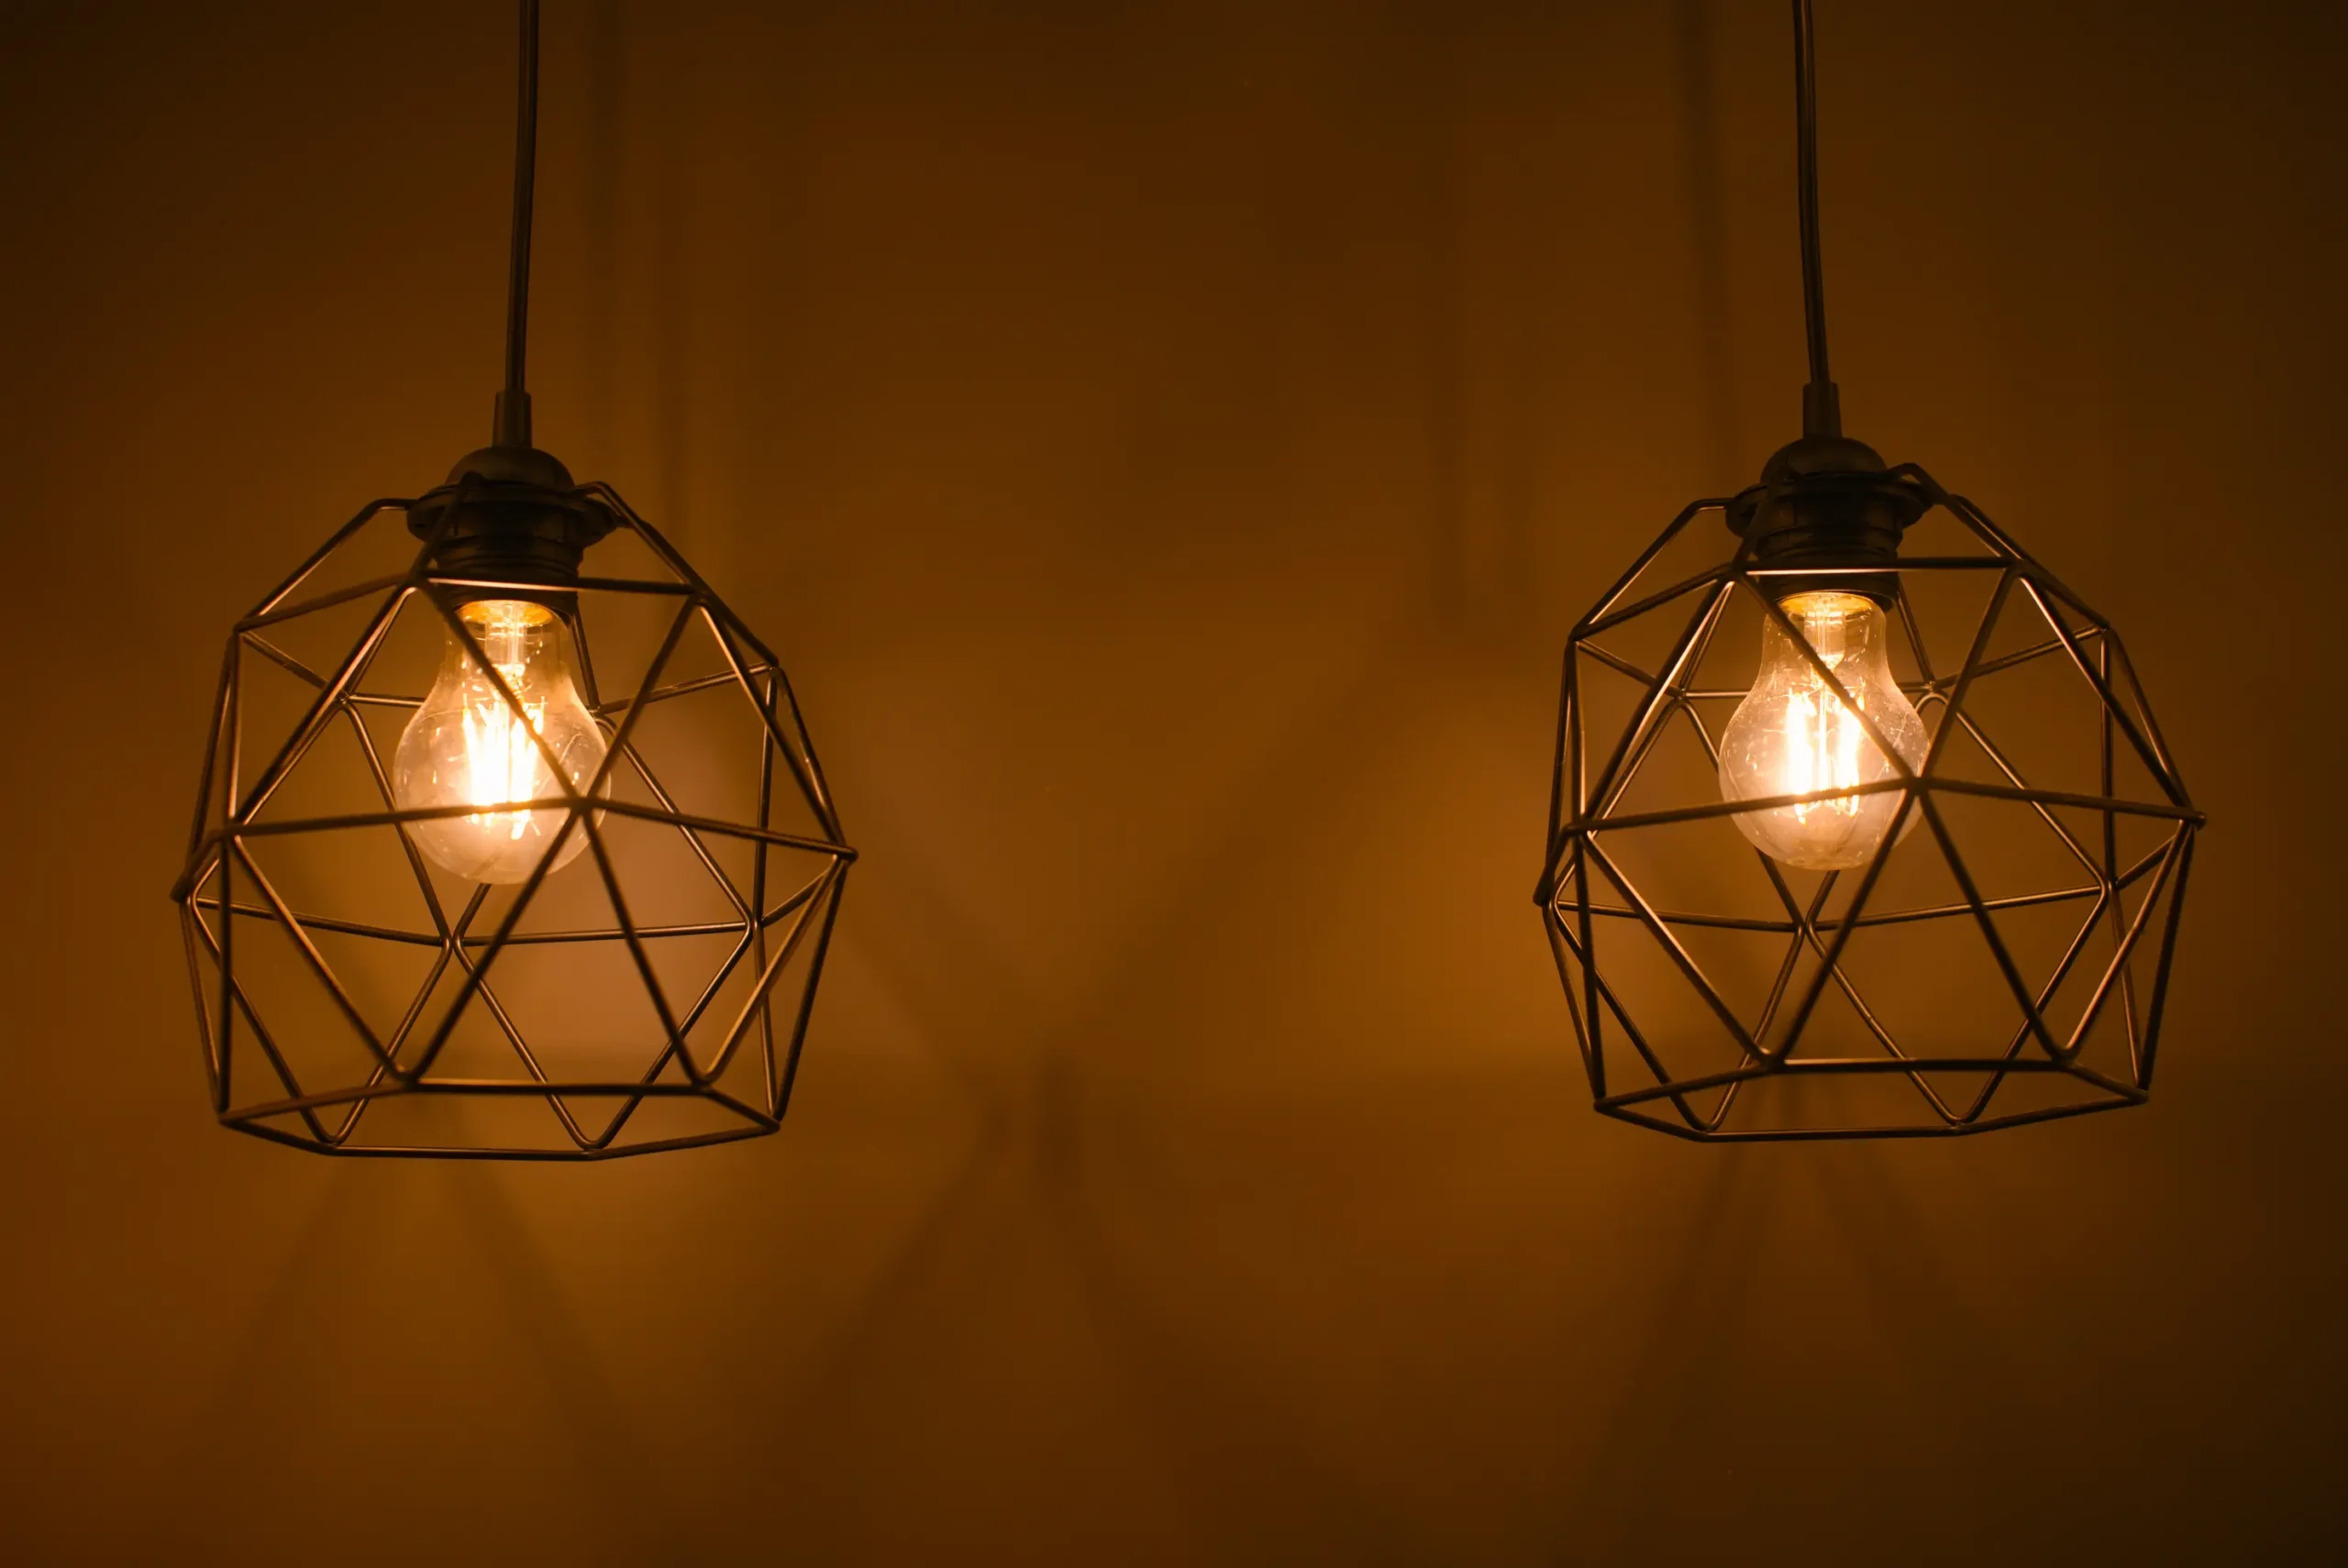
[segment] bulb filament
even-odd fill
[[[1803,795],[1849,790],[1866,781],[1861,767],[1862,748],[1868,745],[1856,712],[1864,697],[1849,697],[1804,660],[1796,689],[1788,694],[1783,722],[1784,793]],[[1841,618],[1820,615],[1810,620],[1808,639],[1829,672],[1835,670],[1844,657],[1844,624]],[[1845,818],[1854,815],[1864,799],[1843,793],[1828,800],[1797,802],[1790,807],[1797,823],[1808,822],[1813,812],[1831,811]]]
[[[468,704],[461,714],[468,777],[465,796],[470,803],[483,806],[506,805],[536,797],[544,768],[537,752],[547,711],[544,701],[521,702],[521,714],[493,688],[481,700]],[[523,687],[531,635],[548,619],[547,611],[527,602],[498,601],[466,607],[483,654],[509,691],[519,692]],[[529,812],[480,812],[467,820],[483,830],[519,840],[531,826]]]

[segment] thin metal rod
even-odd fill
[[[1804,392],[1804,431],[1807,436],[1840,436],[1839,395],[1831,377],[1824,312],[1818,193],[1814,38],[1811,0],[1794,0],[1799,204],[1809,378]]]
[[[588,1151],[452,1145],[370,1146],[315,1144],[277,1129],[238,1118],[222,1118],[223,1126],[268,1141],[333,1156],[399,1159],[464,1158],[524,1162],[608,1160],[706,1146],[760,1136],[777,1131],[776,1126],[759,1123],[609,1149]]]
[[[2091,1114],[2140,1103],[2142,1096],[2035,1110],[1955,1127],[1897,1125],[1823,1129],[1793,1129],[1695,1133],[1636,1110],[1605,1105],[1597,1106],[1600,1113],[1689,1141],[1737,1143],[1819,1142],[1966,1136]]]
[[[822,915],[796,1013],[793,1017],[788,1050],[776,1092],[773,1113],[778,1120],[784,1114],[795,1077],[832,934],[844,896],[845,869],[833,875],[827,895],[821,902]],[[761,1008],[761,1018],[770,1018],[773,1000],[770,979],[766,1001]],[[767,973],[780,975],[781,969],[770,965]],[[795,932],[791,941],[798,940]]]
[[[479,814],[480,806],[461,803],[325,817],[244,823],[231,830],[208,833],[198,851],[199,858],[223,838],[258,839],[282,835],[410,823]],[[791,849],[804,850],[852,861],[858,853],[847,845],[704,817],[670,812],[635,801],[599,796],[587,801],[598,814],[618,814],[671,825],[681,823],[707,833]],[[1715,816],[1808,802],[1818,796],[1815,792],[1722,803],[1696,809],[1695,815]],[[500,812],[568,810],[580,802],[563,795],[498,803]],[[1855,797],[1899,787],[1895,779],[1831,792],[1833,799]],[[2050,799],[2056,803],[2099,805],[2093,799],[2008,791],[2011,799]],[[1995,793],[1991,787],[1965,785],[1943,779],[1931,786],[1979,793]],[[1651,818],[1623,816],[1599,824],[1608,829],[1645,824]],[[2171,819],[2187,814],[2163,808],[2132,808],[2123,803],[2112,809],[2135,809],[2141,813]],[[174,896],[183,897],[195,874],[191,867]]]
[[[649,704],[720,687],[729,687],[737,684],[735,676],[731,670],[672,683],[654,690],[615,698],[607,702],[591,705],[591,711],[599,718],[616,714],[636,704]],[[748,673],[755,675],[766,673],[765,666],[751,668]]]
[[[309,932],[324,932],[414,946],[438,948],[454,940],[463,947],[481,948],[489,944],[490,936],[474,934],[454,938],[295,911],[294,918]],[[723,922],[700,922],[637,927],[637,935],[645,940],[721,936],[742,939],[753,929],[747,919]],[[508,940],[509,946],[550,945],[621,941],[625,933],[616,927],[589,928],[519,933]],[[270,906],[240,900],[228,912],[237,917],[275,922],[279,917]],[[216,913],[220,906],[214,897],[199,896],[190,899],[191,906]],[[1952,906],[1956,911],[1970,913],[1966,906]],[[2032,896],[2029,901],[2046,901],[2046,896]],[[2004,901],[1992,900],[1992,908],[2007,907]],[[1626,911],[1600,911],[1603,913],[1630,913]],[[1702,923],[1697,921],[1683,921],[1679,923]]]
[[[766,909],[770,857],[762,847],[752,852],[752,884],[749,904],[758,917],[754,934],[752,965],[754,971],[764,971],[768,955],[768,928],[762,917]],[[768,1092],[769,1112],[780,1118],[785,1103],[775,1055],[772,1009],[770,1005],[760,1010],[760,1049]],[[771,736],[761,737],[758,822],[761,827],[772,827],[776,745]],[[770,674],[761,681],[760,700],[770,706],[773,683]]]
[[[519,77],[504,390],[497,398],[493,442],[498,446],[528,447],[532,443],[530,407],[526,386],[526,330],[535,174],[535,150],[538,79],[538,0],[519,0]]]
[[[1659,909],[1653,911],[1656,919],[1667,926],[1732,931],[1789,936],[1797,935],[1804,929],[1799,921],[1718,915]],[[1860,929],[1971,916],[1971,906],[1960,901],[1864,915],[1855,922]],[[2092,885],[1986,899],[1984,905],[1993,912],[2094,899],[2103,894],[2101,888]],[[1593,916],[1634,920],[1642,918],[1636,909],[1592,904],[1589,911]],[[726,934],[740,928],[729,926],[710,928],[670,928],[670,934],[704,935],[715,932]],[[234,913],[268,917],[269,911],[240,903]],[[415,945],[432,940],[417,934],[397,937]],[[314,929],[329,929],[307,915],[300,917]],[[616,933],[587,933],[605,940]],[[208,911],[216,906],[206,899],[200,905]]]

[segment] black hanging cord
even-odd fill
[[[504,386],[496,402],[494,445],[526,448],[532,445],[530,405],[525,380],[538,75],[538,0],[520,0],[519,78]]]
[[[1810,380],[1803,392],[1805,436],[1840,436],[1839,394],[1829,370],[1819,226],[1814,42],[1811,0],[1792,0],[1795,20],[1799,209]]]

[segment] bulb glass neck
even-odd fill
[[[1811,590],[1791,593],[1778,602],[1789,622],[1831,671],[1849,660],[1863,662],[1885,653],[1888,622],[1883,608],[1861,593]],[[1787,631],[1775,618],[1764,618],[1764,658],[1775,657],[1782,652],[1799,657],[1789,646]]]
[[[531,601],[503,599],[466,602],[458,613],[491,664],[502,667],[527,664],[545,650],[558,619],[548,607]],[[450,656],[462,661],[463,650],[451,640]]]

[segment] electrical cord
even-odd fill
[[[538,78],[538,0],[520,0],[519,79],[504,387],[497,399],[494,442],[498,446],[526,447],[532,446],[530,406],[525,381]]]
[[[1824,308],[1819,217],[1814,38],[1811,0],[1794,0],[1799,207],[1810,381],[1804,389],[1804,429],[1807,436],[1840,436],[1839,395],[1830,374]]]

